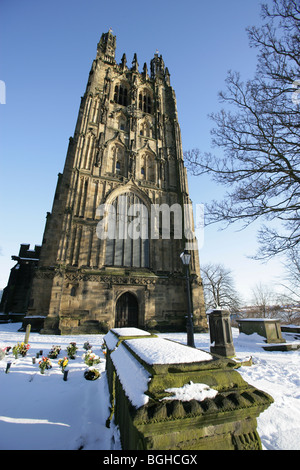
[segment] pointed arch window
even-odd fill
[[[149,267],[149,217],[147,208],[141,199],[134,193],[128,192],[120,195],[112,202],[107,222],[109,226],[108,235],[106,239],[105,265],[110,266],[141,267]]]
[[[126,166],[127,168],[126,161],[126,160],[124,148],[116,144],[111,146],[108,152],[109,158],[110,172],[113,174],[121,175],[125,176]]]
[[[144,179],[153,183],[156,183],[157,179],[157,164],[154,155],[151,154],[147,152],[143,154],[142,153],[140,162],[141,174],[141,179]]]
[[[139,93],[139,109],[147,113],[151,114],[152,112],[152,99],[150,94],[148,90],[143,90],[143,91]]]
[[[76,290],[77,290],[76,286],[72,286],[70,293],[70,296],[75,297],[76,295]]]
[[[126,86],[122,84],[118,84],[120,85],[116,85],[114,91],[114,102],[119,104],[123,106],[127,106],[128,104],[128,91]]]

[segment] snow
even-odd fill
[[[29,340],[30,348],[26,357],[15,359],[10,352],[0,363],[0,450],[7,450],[64,450],[82,449],[87,450],[121,450],[118,430],[112,422],[111,427],[106,429],[105,423],[110,414],[109,405],[109,396],[105,368],[105,357],[100,349],[104,335],[50,336],[31,332]],[[240,334],[238,329],[232,328],[236,357],[241,361],[252,356],[252,367],[242,366],[238,370],[247,382],[268,393],[274,398],[275,402],[257,418],[258,430],[265,450],[300,450],[300,350],[283,351],[263,351],[264,338],[256,334],[250,335]],[[143,392],[146,388],[149,375],[141,376],[126,355],[121,358],[122,343],[113,354],[118,368],[123,374],[123,378],[130,377],[136,400],[144,401]],[[87,340],[92,346],[93,352],[101,357],[101,363],[95,367],[101,372],[101,377],[94,381],[85,380],[83,375],[87,367],[82,358],[84,352],[83,345]],[[0,347],[12,346],[24,340],[25,332],[18,332],[21,323],[0,324]],[[41,348],[46,356],[53,345],[60,345],[62,349],[57,359],[52,359],[52,369],[46,371],[44,375],[40,374],[37,364],[32,364],[32,359]],[[58,360],[66,355],[66,348],[72,341],[76,342],[78,349],[75,359],[68,362],[69,373],[67,382],[63,380],[63,375],[57,364]],[[182,397],[201,397],[195,393],[208,393],[206,384],[189,384],[173,392],[177,397],[180,392]],[[196,347],[209,353],[210,347],[210,338],[208,334],[195,334]],[[165,338],[186,344],[186,333],[159,334],[159,338]],[[294,342],[294,334],[282,332],[287,342]],[[5,373],[6,365],[10,360],[12,363],[9,373]],[[149,338],[128,341],[143,341]]]
[[[117,429],[112,425],[111,429],[106,428],[105,423],[110,413],[109,408],[109,395],[105,371],[105,358],[101,351],[102,335],[70,336],[41,335],[31,332],[29,340],[30,348],[26,357],[15,358],[10,352],[0,363],[0,387],[1,393],[0,416],[0,450],[70,450],[82,448],[89,450],[98,449],[121,449]],[[94,381],[88,381],[83,377],[84,371],[88,368],[81,357],[84,352],[83,343],[88,340],[93,347],[93,352],[100,356],[102,362],[95,367],[101,372],[101,377]],[[24,339],[25,333],[16,331],[21,327],[21,323],[0,324],[0,347],[11,346]],[[32,358],[42,349],[44,355],[48,354],[53,345],[60,345],[62,349],[56,360],[52,358],[52,369],[45,371],[44,376],[39,372],[38,363],[39,359],[36,359],[36,364],[32,364]],[[71,341],[75,341],[78,347],[76,358],[68,361],[68,380],[64,382],[62,373],[58,365],[58,360],[66,355],[66,348]],[[12,362],[9,372],[5,374],[6,364],[8,360]]]
[[[116,346],[119,341],[119,336],[125,337],[134,336],[150,336],[150,333],[147,332],[143,330],[133,327],[129,327],[125,328],[114,328],[107,333],[104,337],[104,340],[108,348],[108,349],[113,350]],[[115,333],[117,334],[113,334],[113,332]]]
[[[147,403],[149,398],[145,393],[147,390],[149,381],[151,376],[133,356],[129,352],[123,344],[120,344],[118,348],[110,355],[113,362],[120,380],[127,396],[133,405],[137,408]]]
[[[187,363],[211,360],[212,356],[208,353],[203,351],[193,349],[181,344],[161,338],[154,338],[132,339],[125,340],[124,343],[145,362],[150,365],[159,364],[170,364]],[[133,406],[137,408],[149,402],[149,397],[146,393],[151,376],[139,362],[128,350],[122,343],[111,353],[111,358],[126,395],[129,399]],[[106,345],[111,349],[111,345],[115,344],[111,338],[112,334],[110,331],[105,337]],[[183,394],[183,390],[179,389],[176,393]]]
[[[207,361],[212,359],[212,357],[209,353],[191,348],[181,344],[169,341],[163,338],[144,338],[142,339],[134,339],[125,341],[133,352],[134,352],[149,365],[160,364],[173,364],[197,362]]]
[[[182,387],[178,388],[170,388],[165,390],[165,391],[173,394],[169,397],[165,397],[161,400],[170,400],[174,399],[184,401],[188,401],[194,399],[200,401],[202,401],[207,398],[214,398],[218,393],[217,391],[209,387],[208,385],[200,383],[195,383],[191,382],[186,384]]]
[[[104,340],[106,345],[109,350],[112,350],[116,347],[119,340],[120,339],[116,336],[110,331],[104,336]]]
[[[146,336],[150,335],[150,333],[140,329],[133,327],[128,327],[126,328],[113,328],[111,331],[115,332],[117,335],[126,336]]]

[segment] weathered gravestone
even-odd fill
[[[230,320],[230,312],[226,310],[220,309],[216,309],[211,311],[208,315],[209,321],[209,328],[211,344],[210,351],[215,354],[227,357],[231,357],[235,356],[235,352],[232,335]]]
[[[29,339],[31,328],[31,324],[28,324],[26,327],[26,331],[24,340],[24,344],[28,344],[29,343]]]
[[[272,397],[245,382],[239,373],[235,370],[237,363],[231,359],[221,357],[171,341],[157,337],[137,328],[111,329],[104,338],[107,348],[107,357],[106,366],[111,403],[111,417],[119,427],[123,450],[143,449],[148,450],[211,450],[261,449],[261,442],[256,429],[256,417],[273,403]],[[188,388],[206,390],[202,397],[183,394]],[[179,400],[174,393],[174,388],[182,394]]]
[[[280,324],[280,320],[276,319],[262,318],[246,318],[244,319],[238,319],[239,331],[242,333],[249,335],[256,333],[261,336],[265,337],[267,343],[285,343],[285,339],[282,338],[281,328]]]

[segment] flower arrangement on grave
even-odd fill
[[[83,348],[88,351],[89,350],[93,349],[92,348],[92,347],[88,341],[84,343]]]
[[[44,375],[44,371],[52,368],[52,365],[50,359],[47,357],[45,357],[43,356],[41,361],[39,361],[39,367],[42,375],[43,373]]]
[[[26,344],[22,342],[20,345],[20,352],[21,356],[25,357],[27,353],[28,349],[30,349],[30,345],[28,344]]]
[[[101,375],[99,371],[95,368],[90,368],[84,372],[84,378],[87,380],[94,380],[98,379]]]
[[[51,350],[49,352],[48,357],[52,359],[58,358],[57,357],[60,352],[61,348],[60,346],[55,346],[53,345]]]
[[[19,353],[19,349],[18,344],[14,346],[13,345],[12,352],[15,358],[17,358]]]
[[[84,360],[84,361],[88,366],[92,366],[100,363],[100,357],[98,356],[90,350],[89,350],[82,356]]]
[[[67,353],[70,359],[75,359],[76,352],[78,348],[77,349],[76,342],[71,342],[67,348]]]
[[[105,342],[104,344],[103,342],[101,346],[102,352],[104,355],[105,357],[107,352],[106,346]]]
[[[17,357],[18,359],[19,351],[19,342],[18,344],[13,346],[12,351],[12,352],[16,359]]]
[[[19,354],[24,357],[26,356],[27,352],[30,347],[30,345],[23,342],[19,343],[16,343],[18,344],[14,346],[12,350],[13,354],[14,354],[15,358],[17,358]]]
[[[29,344],[25,344],[23,341],[20,345],[20,353],[24,358],[26,355],[28,350],[30,349],[30,345]]]
[[[65,369],[68,364],[69,360],[68,361],[68,357],[64,357],[64,358],[58,360],[58,365],[61,369],[63,373]]]

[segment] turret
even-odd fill
[[[111,63],[115,63],[116,40],[116,35],[115,37],[112,33],[111,27],[107,33],[103,33],[99,42],[97,46],[97,58],[100,58],[105,61]]]
[[[151,71],[151,77],[152,79],[159,78],[164,78],[164,67],[165,69],[163,58],[162,60],[162,55],[158,56],[158,51],[157,51],[154,56],[154,57],[151,61],[150,65]]]

